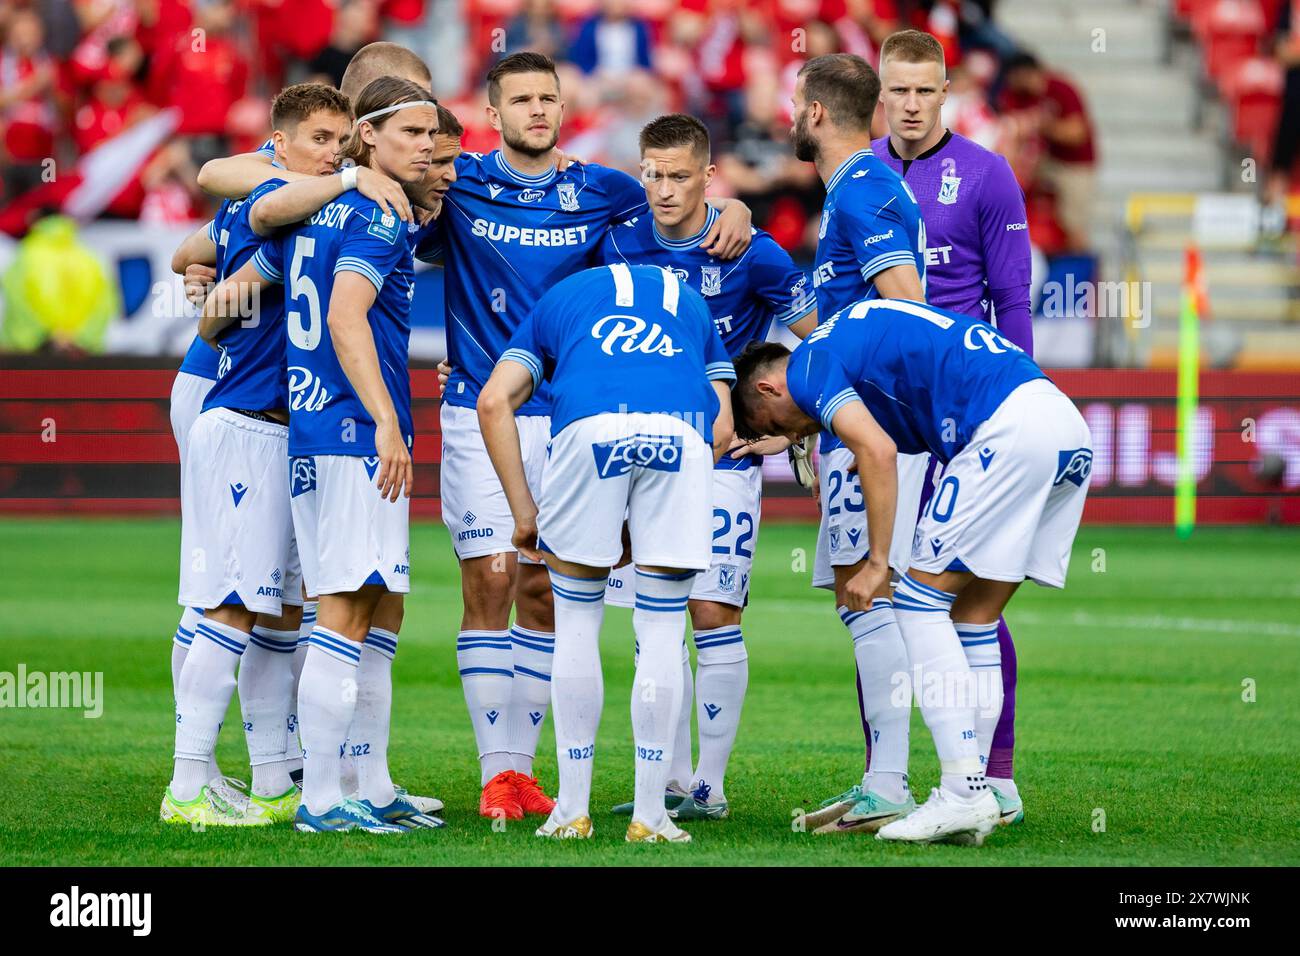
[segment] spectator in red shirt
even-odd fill
[[[177,133],[183,135],[220,137],[225,133],[227,116],[232,105],[244,96],[248,73],[248,65],[238,50],[231,33],[236,11],[232,0],[195,0],[195,32],[180,34],[170,46],[159,53],[151,69],[151,88],[154,100],[159,106],[177,106],[183,115]]]
[[[44,161],[53,157],[57,116],[51,101],[56,90],[57,66],[44,50],[44,26],[35,12],[29,9],[18,9],[11,17],[0,57],[0,162],[3,166],[6,195],[11,198],[40,184]]]
[[[1064,232],[1068,252],[1086,252],[1090,247],[1091,212],[1095,195],[1095,175],[1096,157],[1093,128],[1083,100],[1076,88],[1060,75],[1044,69],[1033,55],[1021,52],[1004,63],[1004,85],[999,101],[1000,111],[1015,117],[1041,140],[1044,155],[1038,169],[1038,176],[1055,191],[1057,217]]]

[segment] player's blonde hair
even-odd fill
[[[376,79],[386,76],[406,78],[423,86],[426,93],[431,92],[431,74],[429,68],[414,52],[398,44],[385,41],[377,41],[364,46],[350,60],[340,84],[340,90],[355,104],[362,92]],[[356,115],[364,115],[359,110]]]
[[[917,63],[934,62],[946,71],[946,63],[943,47],[933,35],[917,30],[909,29],[896,32],[887,37],[881,48],[879,61],[882,72],[887,61],[891,59],[906,63]]]

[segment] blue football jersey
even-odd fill
[[[573,163],[562,174],[553,169],[540,176],[525,176],[509,166],[498,150],[487,154],[462,154],[457,160],[457,175],[434,227],[422,232],[416,253],[427,262],[441,260],[445,266],[445,294],[448,358],[454,370],[444,391],[444,401],[457,406],[474,408],[479,392],[513,334],[545,292],[565,278],[597,263],[596,255],[609,227],[647,210],[644,189],[636,179],[619,171],[589,164]],[[549,388],[543,385],[519,414],[550,414]]]
[[[735,371],[703,298],[669,271],[654,266],[618,264],[586,270],[559,283],[543,297],[509,342],[500,359],[522,363],[532,375],[535,388],[548,379],[553,384],[552,437],[576,420],[607,412],[642,412],[670,414],[689,422],[710,443],[719,405],[711,380],[735,381]]]
[[[915,266],[925,288],[925,230],[918,203],[902,179],[868,149],[862,149],[847,158],[829,179],[819,229],[815,265],[812,272],[819,317],[825,318],[861,300],[881,297],[872,280],[879,271],[909,262]],[[828,431],[822,435],[820,450],[822,454],[840,445],[837,439]]]
[[[188,349],[179,371],[216,381],[218,377],[219,354],[209,346],[196,333]],[[254,152],[268,157],[274,160],[275,153],[272,139],[268,139]]]
[[[230,324],[217,339],[220,350],[217,380],[206,396],[203,409],[222,408],[261,410],[287,408],[288,398],[285,371],[285,334],[283,288],[277,284],[262,287],[258,296],[254,315]],[[284,184],[284,180],[272,179],[262,184],[242,200],[225,200],[209,228],[209,236],[217,246],[217,276],[220,281],[237,272],[260,248],[265,239],[253,231],[249,219],[251,208],[258,199]]]
[[[298,229],[267,240],[252,259],[257,269],[267,280],[284,282],[290,422],[289,453],[295,457],[324,454],[370,457],[375,455],[374,423],[344,374],[333,348],[326,319],[336,273],[347,271],[360,274],[374,285],[378,294],[367,315],[382,375],[391,396],[407,446],[414,445],[408,361],[410,303],[414,294],[413,233],[396,215],[383,213],[379,206],[353,189],[326,205]]]
[[[699,292],[706,302],[727,352],[734,358],[751,341],[765,339],[774,320],[786,327],[817,309],[808,276],[794,265],[790,257],[766,232],[755,229],[750,247],[736,260],[719,260],[699,246],[720,213],[710,206],[705,224],[695,236],[675,241],[660,235],[650,214],[642,215],[610,230],[601,250],[604,263],[651,264],[671,270],[679,280]],[[746,456],[736,459],[724,456],[716,467],[721,470],[744,470],[761,463],[761,456]]]
[[[901,453],[917,454],[929,451],[945,464],[968,444],[977,429],[1019,384],[1047,377],[1030,357],[986,323],[958,313],[904,300],[864,300],[826,319],[792,352],[787,370],[788,393],[797,405],[829,430],[835,412],[848,403],[861,400]]]

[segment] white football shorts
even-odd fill
[[[710,522],[713,481],[713,453],[698,431],[682,419],[661,413],[603,413],[572,422],[553,438],[544,471],[538,519],[540,546],[564,560],[592,567],[612,567],[622,555],[622,526],[627,517],[634,561],[637,565],[703,571],[710,566]]]
[[[178,372],[173,383],[170,400],[170,419],[175,440],[177,444],[182,469],[186,461],[190,430],[200,414],[204,400],[214,384],[214,380],[184,372]]]
[[[443,519],[449,530],[458,561],[515,550],[511,542],[514,529],[513,519],[506,496],[486,450],[475,409],[443,403],[441,409],[442,455],[440,469],[440,495]],[[550,416],[517,416],[515,420],[519,433],[525,473],[535,501],[539,501],[550,430]],[[527,558],[519,557],[523,563],[531,563]]]
[[[377,485],[379,458],[336,455],[319,455],[291,459],[289,480],[293,522],[301,558],[303,575],[309,594],[353,593],[366,584],[379,585],[394,593],[410,592],[409,523],[409,498],[402,496],[395,503],[382,498]]]
[[[696,576],[690,596],[692,600],[709,601],[744,608],[746,604],[760,519],[762,488],[762,470],[759,465],[743,470],[713,470],[712,557],[710,567]],[[634,566],[630,564],[610,572],[605,604],[631,608],[635,602]]]
[[[834,589],[834,567],[854,565],[867,557],[869,547],[866,506],[857,471],[847,471],[854,461],[853,452],[841,445],[821,456],[819,467],[821,514],[814,565],[813,586]],[[909,565],[920,500],[930,455],[901,455],[897,456],[898,476],[898,500],[889,558],[890,567],[902,574]]]
[[[283,604],[302,605],[302,575],[294,539],[289,494],[288,426],[273,422],[264,422],[224,408],[201,413],[188,434],[188,450],[182,472],[182,529],[179,604],[208,609],[235,602],[254,612],[279,616]]]
[[[1090,429],[1071,400],[1047,379],[1039,379],[1018,386],[975,432],[970,443],[949,462],[918,525],[911,565],[922,571],[967,570],[984,579],[1017,583],[1029,578],[1044,586],[1063,588],[1091,477],[1092,457]]]

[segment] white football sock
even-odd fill
[[[398,644],[398,634],[372,626],[362,647],[357,674],[357,692],[356,707],[348,735],[347,746],[356,770],[358,796],[378,807],[386,807],[397,798],[388,767],[387,754],[390,734],[392,691],[392,664]]]
[[[202,609],[186,606],[182,613],[173,639],[171,665],[174,698],[178,697],[181,671],[193,640],[197,623],[203,619]]]
[[[661,829],[667,821],[664,793],[672,760],[683,691],[680,647],[684,637],[687,602],[696,572],[665,574],[646,572],[637,567],[635,573],[636,591],[633,621],[639,653],[631,700],[632,722],[635,746],[635,789],[633,819],[655,830]]]
[[[696,715],[699,737],[699,763],[693,781],[709,788],[709,802],[719,802],[725,799],[724,777],[738,728],[748,682],[747,652],[740,626],[732,625],[714,629],[695,632],[694,638],[697,650]]]
[[[172,792],[179,801],[193,800],[198,794],[198,790],[208,779],[209,762],[236,683],[236,669],[251,635],[231,626],[204,618],[196,625],[195,638],[180,675],[175,741],[176,773],[173,779]],[[196,764],[202,762],[204,778],[194,785],[198,775]],[[187,767],[181,767],[182,760],[187,762]]]
[[[317,624],[313,631],[300,680],[298,708],[300,731],[304,752],[303,801],[312,814],[323,813],[343,799],[340,781],[339,754],[351,724],[357,695],[356,679],[361,650],[361,645]]]
[[[237,679],[240,703],[253,777],[251,790],[256,796],[275,797],[285,793],[293,786],[286,760],[289,719],[292,711],[292,661],[298,638],[297,631],[278,631],[258,626],[254,628],[241,662]]]
[[[907,651],[890,600],[877,597],[868,611],[853,612],[843,605],[837,609],[852,638],[855,659],[862,689],[864,711],[872,732],[870,770],[863,780],[864,790],[873,789],[888,801],[902,802],[908,793],[907,777],[910,734],[911,696]]]
[[[693,787],[695,769],[692,757],[691,716],[693,711],[691,706],[694,692],[694,677],[691,666],[690,651],[684,638],[682,648],[682,664],[683,692],[682,705],[675,736],[672,762],[669,769],[668,786],[676,785],[677,790],[690,791]],[[639,662],[639,643],[634,651],[634,668]]]
[[[303,757],[299,733],[297,709],[297,700],[302,669],[306,656],[311,632],[314,628],[317,615],[318,602],[306,602],[303,607],[303,615],[298,634],[298,643],[292,658],[292,668],[293,682],[291,697],[291,712],[289,716],[288,737],[286,752],[286,758],[291,774],[297,773],[300,779],[303,763]]]
[[[962,799],[976,797],[986,789],[975,727],[975,711],[970,669],[950,616],[954,595],[923,584],[905,574],[894,594],[895,615],[906,646],[914,687],[925,721],[933,736],[941,766],[941,786]]]
[[[551,688],[551,673],[555,641],[554,634],[524,628],[516,624],[510,630],[509,635],[512,646],[514,676],[508,715],[508,748],[514,771],[531,777],[538,739],[550,704]]]
[[[457,662],[467,706],[476,738],[481,771],[480,785],[484,785],[499,772],[513,770],[513,764],[509,752],[509,708],[514,680],[513,653],[508,631],[467,630],[459,632],[457,639]]]
[[[575,578],[550,570],[556,627],[551,687],[559,782],[555,818],[566,823],[579,817],[590,816],[590,797],[595,741],[603,706],[603,682],[599,652],[599,635],[603,618],[606,577],[587,579]]]
[[[997,634],[998,623],[988,624],[955,623],[955,628],[961,643],[975,682],[975,724],[982,768],[987,768],[993,736],[1001,713],[1003,701],[1003,685],[1001,671],[1001,653]]]

